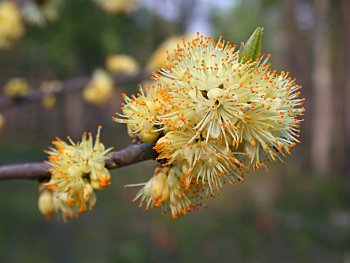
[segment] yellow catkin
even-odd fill
[[[254,59],[242,60],[236,46],[220,37],[218,41],[199,34],[191,40],[180,40],[174,49],[167,52],[166,61],[158,72],[153,74],[153,83],[141,88],[139,94],[128,96],[123,94],[124,102],[121,112],[113,119],[120,123],[125,123],[131,136],[139,136],[143,142],[155,143],[154,149],[159,153],[158,159],[164,166],[161,173],[156,171],[153,177],[146,183],[138,185],[143,187],[133,200],[140,200],[140,206],[145,205],[146,209],[159,206],[168,208],[174,217],[186,214],[189,210],[200,207],[201,202],[197,203],[197,198],[212,197],[228,183],[233,184],[244,180],[245,175],[250,168],[256,169],[267,168],[268,163],[283,159],[299,141],[300,124],[302,120],[304,98],[299,98],[301,86],[285,72],[279,73],[271,68],[268,55],[254,54]],[[161,61],[150,64],[155,67]]]

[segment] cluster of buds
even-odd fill
[[[45,216],[50,217],[54,213],[60,214],[63,220],[78,216],[82,212],[92,208],[95,204],[96,200],[94,189],[101,190],[110,185],[110,173],[105,167],[106,154],[112,149],[107,149],[100,141],[100,133],[101,127],[99,126],[95,141],[95,143],[91,134],[83,134],[81,142],[74,143],[69,137],[69,144],[57,138],[53,143],[55,147],[48,150],[50,169],[51,177],[50,181],[40,187],[39,209]]]
[[[187,213],[191,208],[198,208],[203,197],[213,196],[227,183],[233,184],[244,179],[245,174],[251,166],[254,170],[264,167],[267,169],[267,163],[283,159],[299,141],[299,128],[304,110],[303,105],[304,99],[299,98],[300,88],[287,72],[278,72],[270,67],[268,60],[270,56],[260,54],[262,34],[262,29],[258,28],[246,43],[238,50],[231,43],[220,38],[218,42],[209,37],[205,37],[199,34],[193,40],[180,42],[174,52],[171,52],[164,67],[153,75],[154,85],[141,87],[139,95],[124,96],[125,103],[122,108],[123,113],[113,119],[117,122],[126,124],[130,135],[148,143],[156,143],[154,148],[159,154],[158,160],[163,164],[137,194],[135,199],[141,199],[141,206],[144,202],[147,208],[163,206],[169,208],[174,218]]]

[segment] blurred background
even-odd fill
[[[303,87],[302,94],[306,99],[306,112],[301,131],[301,142],[284,163],[271,164],[269,173],[262,171],[248,175],[245,182],[232,187],[227,186],[217,198],[207,201],[208,209],[192,213],[176,220],[161,215],[158,209],[146,212],[130,201],[137,192],[136,188],[123,188],[124,184],[145,182],[152,173],[155,163],[150,161],[113,171],[112,185],[102,192],[97,193],[98,200],[94,209],[67,223],[44,219],[37,209],[38,183],[34,181],[0,181],[0,262],[280,262],[350,262],[350,15],[350,0],[340,0],[141,0],[133,10],[115,14],[107,12],[92,0],[75,0],[61,2],[57,19],[43,26],[25,25],[25,35],[0,52],[0,87],[4,87],[9,80],[16,77],[25,78],[34,90],[42,86],[43,81],[58,80],[62,81],[91,75],[97,67],[104,68],[106,57],[112,54],[125,54],[133,57],[141,67],[151,71],[149,59],[164,41],[174,36],[188,36],[198,31],[218,39],[219,35],[237,44],[247,39],[257,26],[264,26],[263,53],[272,53],[271,63],[275,69],[289,71]],[[56,136],[79,138],[83,131],[95,131],[98,124],[103,124],[102,138],[105,144],[121,149],[130,143],[125,126],[112,122],[111,117],[120,109],[121,92],[132,93],[137,91],[138,83],[130,81],[116,86],[103,105],[90,105],[79,90],[57,97],[55,107],[44,107],[40,103],[26,104],[16,103],[16,107],[6,107],[0,110],[5,122],[0,131],[0,165],[12,163],[46,160],[44,151]],[[6,96],[5,88],[1,88],[2,96]]]

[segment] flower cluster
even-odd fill
[[[96,3],[99,4],[104,11],[114,14],[121,13],[127,13],[133,11],[137,6],[139,2],[139,0],[95,0]]]
[[[190,211],[191,209],[199,207],[201,205],[200,200],[200,187],[197,185],[193,185],[189,188],[185,187],[183,183],[181,183],[181,171],[176,167],[157,167],[155,170],[154,175],[148,182],[139,184],[130,184],[125,187],[143,186],[136,195],[132,202],[134,202],[140,199],[140,208],[144,205],[146,210],[155,207],[163,207],[163,213],[170,211],[173,218],[183,215]]]
[[[17,40],[19,38],[24,34],[24,30],[22,22],[21,14],[16,4],[10,1],[2,1],[0,4],[0,49],[9,48],[13,41]]]
[[[53,212],[60,213],[64,220],[77,216],[82,212],[92,208],[96,201],[94,189],[101,190],[110,185],[110,173],[105,167],[106,154],[112,149],[105,149],[105,147],[100,141],[100,133],[101,127],[99,127],[94,143],[91,134],[83,134],[81,142],[74,143],[69,137],[69,144],[57,138],[53,143],[55,147],[48,150],[49,159],[51,178],[49,182],[45,184],[46,188],[43,190],[39,199],[39,208],[46,216],[50,216]]]
[[[269,56],[259,54],[261,42],[253,38],[243,49],[239,50],[229,42],[221,39],[217,42],[211,38],[199,35],[193,39],[179,43],[176,50],[168,57],[167,62],[159,72],[153,75],[155,84],[140,89],[140,94],[124,97],[123,114],[118,114],[114,121],[127,124],[129,135],[138,137],[144,142],[156,144],[154,148],[159,154],[159,159],[164,167],[151,178],[137,194],[136,199],[141,199],[141,204],[145,203],[147,208],[162,205],[169,207],[174,217],[185,214],[193,207],[198,207],[201,193],[211,197],[227,183],[233,184],[244,179],[245,172],[251,167],[255,170],[263,167],[267,168],[267,163],[284,158],[298,142],[299,127],[304,110],[302,106],[304,99],[299,98],[300,88],[287,72],[278,72],[272,69],[268,62]],[[174,196],[182,202],[175,202],[170,198],[172,190]],[[173,184],[175,188],[169,187],[169,179]],[[259,48],[252,49],[251,42]]]

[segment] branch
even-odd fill
[[[0,111],[6,108],[10,108],[19,105],[40,102],[43,97],[48,94],[57,95],[81,90],[90,82],[91,78],[90,76],[82,76],[84,77],[79,77],[68,80],[61,82],[59,88],[56,89],[49,93],[46,92],[39,89],[34,90],[29,96],[22,98],[13,98],[5,96],[0,97]],[[139,82],[147,78],[151,74],[145,71],[133,76],[129,76],[122,74],[118,74],[113,77],[115,81],[115,85],[119,85],[123,83],[132,82]]]
[[[148,160],[156,159],[158,155],[153,149],[154,144],[132,144],[127,147],[119,151],[109,153],[106,162],[106,168],[111,169],[115,169],[121,167]],[[45,180],[50,180],[50,174],[48,171],[50,165],[46,163],[42,162],[33,163],[16,164],[0,166],[0,180],[17,179]]]

